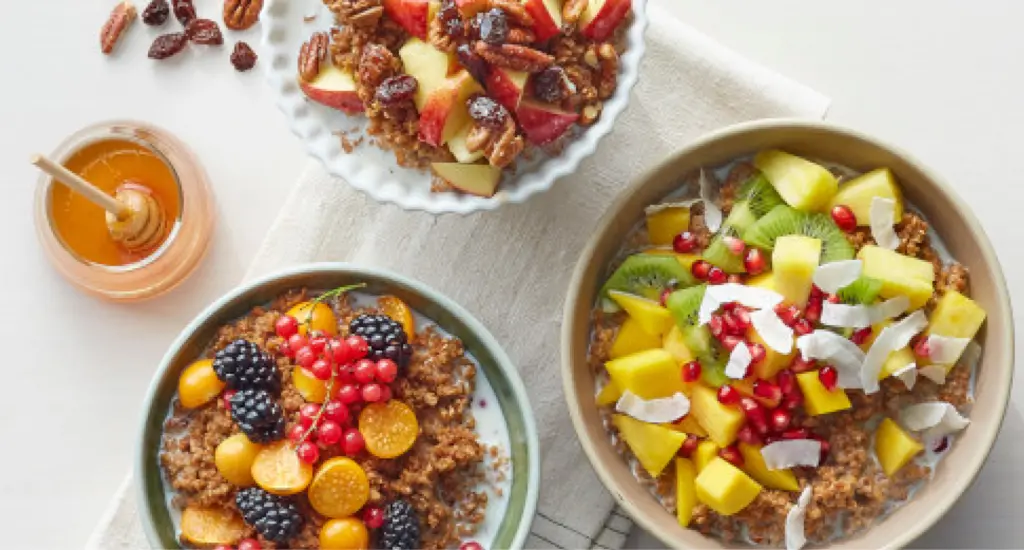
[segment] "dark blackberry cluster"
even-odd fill
[[[415,511],[407,501],[401,500],[395,500],[386,506],[384,514],[384,523],[381,529],[381,533],[378,547],[384,550],[414,550],[420,547],[420,531],[419,520]]]
[[[281,407],[270,393],[263,389],[245,388],[236,392],[230,399],[230,409],[233,420],[252,442],[261,444],[276,441],[282,439],[285,433],[285,421]]]
[[[248,389],[263,389],[276,394],[280,392],[281,386],[280,376],[275,363],[271,356],[259,348],[256,344],[243,339],[239,339],[232,342],[216,353],[213,365],[217,377],[226,384],[227,388],[235,390]]]
[[[386,358],[393,359],[401,370],[407,367],[413,352],[412,347],[407,342],[407,337],[401,324],[384,315],[374,315],[362,314],[352,320],[349,327],[351,334],[360,335],[366,340],[369,348],[368,358],[375,360]]]
[[[298,509],[293,501],[289,498],[271,494],[258,487],[250,487],[238,491],[235,500],[237,506],[245,522],[255,528],[260,535],[267,539],[279,544],[284,544],[299,532],[303,521]]]

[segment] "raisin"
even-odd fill
[[[153,43],[148,53],[148,57],[152,59],[162,60],[173,56],[182,51],[187,44],[188,40],[185,33],[171,33],[157,37]]]
[[[170,14],[170,7],[167,0],[152,0],[145,9],[142,15],[142,19],[145,24],[151,26],[161,26],[166,22]]]
[[[504,125],[509,115],[508,111],[501,104],[487,96],[477,94],[470,98],[467,102],[468,111],[471,118],[478,123],[483,126],[494,129],[501,129]]]
[[[494,8],[485,12],[481,20],[479,29],[480,35],[480,39],[490,44],[500,45],[506,42],[509,34],[509,26],[507,17],[504,11],[498,8]]]
[[[223,36],[216,22],[208,19],[193,19],[186,28],[186,34],[191,41],[198,44],[207,45],[219,45],[223,44]]]
[[[252,69],[256,63],[257,59],[257,55],[246,42],[240,41],[235,46],[230,58],[232,64],[237,71],[243,72]]]
[[[454,0],[444,0],[441,5],[437,15],[442,24],[444,31],[449,37],[456,38],[460,38],[464,35],[465,27],[464,22]]]
[[[173,8],[175,16],[183,26],[187,26],[191,20],[196,18],[196,10],[192,0],[173,0]]]
[[[574,91],[574,86],[563,68],[557,65],[553,65],[536,74],[533,78],[533,90],[536,97],[541,100],[550,103],[559,103]]]
[[[416,79],[409,75],[403,74],[390,77],[386,79],[377,87],[375,95],[376,100],[384,106],[387,107],[395,106],[401,103],[412,99],[418,87],[418,83]]]
[[[472,47],[468,44],[460,44],[456,50],[456,55],[459,62],[469,73],[476,81],[482,84],[484,84],[489,73],[489,65],[479,55],[474,52]]]
[[[466,37],[472,40],[480,40],[480,29],[483,18],[483,13],[479,13],[469,20],[466,30]]]

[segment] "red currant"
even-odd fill
[[[316,359],[308,370],[318,379],[324,381],[328,380],[332,374],[332,368],[329,362],[323,359]]]
[[[300,460],[309,464],[315,463],[319,457],[319,450],[316,444],[310,441],[305,441],[296,447],[296,453]]]
[[[237,550],[262,550],[262,547],[258,540],[251,538],[246,538],[239,541],[238,545]]]
[[[213,550],[234,550],[232,546],[223,544],[213,547]]]
[[[362,435],[358,430],[353,428],[346,431],[343,436],[342,445],[343,452],[348,456],[354,456],[361,452],[365,446],[365,441]]]
[[[275,323],[275,333],[282,338],[287,339],[298,332],[299,323],[295,318],[289,315],[283,315],[277,319]]]
[[[297,333],[288,338],[288,346],[293,353],[297,353],[301,349],[305,347],[309,344],[308,338],[304,335],[299,333]]]
[[[702,367],[699,361],[695,360],[683,365],[682,372],[682,380],[688,383],[697,381],[701,375]]]
[[[323,354],[326,348],[328,341],[327,337],[322,336],[315,336],[310,339],[310,346],[314,352],[318,355]]]
[[[305,434],[308,428],[307,427],[303,427],[301,423],[293,425],[288,432],[288,439],[294,443],[298,443],[302,438]]]
[[[733,405],[739,402],[740,398],[740,393],[730,385],[727,384],[720,387],[717,394],[717,397],[720,403],[727,405]]]
[[[481,544],[475,541],[468,541],[463,543],[459,546],[459,550],[484,550]]]
[[[316,355],[313,351],[311,347],[307,345],[307,346],[301,348],[296,352],[295,361],[302,367],[309,370],[316,359]]]
[[[335,400],[329,400],[324,406],[324,411],[323,415],[325,419],[330,420],[339,424],[346,424],[350,418],[350,413],[347,407],[342,402]]]
[[[708,262],[704,260],[696,260],[691,266],[691,272],[693,276],[699,280],[707,280],[709,276],[709,273],[713,266]]]
[[[376,364],[376,377],[378,381],[385,383],[391,383],[396,379],[398,372],[398,366],[392,359],[380,359]]]
[[[306,428],[312,426],[320,412],[320,405],[313,403],[307,403],[302,406],[299,411],[299,421]]]
[[[350,335],[345,341],[351,351],[351,355],[349,360],[355,360],[365,358],[369,352],[369,347],[365,339],[359,335]]]
[[[361,401],[361,395],[357,386],[353,384],[345,384],[340,387],[338,394],[338,398],[343,404],[350,405],[357,403]]]
[[[378,529],[384,525],[384,512],[382,508],[378,506],[367,506],[363,513],[363,519],[364,523],[369,530]]]
[[[361,384],[366,384],[374,382],[377,370],[375,363],[368,359],[362,359],[357,362],[354,369],[354,373],[355,381]]]
[[[766,264],[765,254],[758,248],[751,247],[747,249],[744,258],[744,267],[749,275],[757,275],[764,271]]]
[[[836,388],[838,380],[838,374],[834,367],[827,365],[818,371],[818,376],[820,381],[825,388],[830,391],[834,391]]]
[[[326,420],[318,427],[318,440],[326,445],[332,445],[337,443],[341,440],[343,433],[341,426],[336,422],[330,420]]]
[[[390,387],[382,384],[381,389],[381,396],[379,401],[386,403],[392,399],[392,391]]]
[[[851,208],[845,205],[837,205],[831,209],[831,216],[838,228],[847,233],[852,232],[856,229],[857,225],[856,217]]]
[[[691,253],[696,249],[698,244],[697,237],[693,232],[685,231],[675,236],[672,243],[674,251],[678,253]]]
[[[721,268],[717,267],[711,267],[708,273],[708,279],[709,283],[714,285],[723,284],[727,281],[727,275]]]
[[[361,392],[363,400],[368,403],[373,403],[381,400],[382,394],[381,385],[374,383],[363,385]]]

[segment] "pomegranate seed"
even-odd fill
[[[838,295],[834,294],[828,294],[825,299],[827,301],[832,304],[839,304],[841,300],[840,299]]]
[[[750,311],[743,307],[740,306],[733,309],[732,314],[739,325],[743,330],[751,329],[752,323],[750,316]]]
[[[251,538],[247,538],[239,541],[237,548],[237,550],[262,550],[262,547],[258,540]]]
[[[296,448],[296,452],[300,460],[308,464],[312,464],[316,462],[319,457],[319,450],[316,444],[309,441],[305,441]]]
[[[776,382],[784,395],[788,396],[793,394],[797,390],[797,386],[794,373],[791,369],[786,368],[778,372],[776,376]]]
[[[369,506],[364,510],[363,517],[364,524],[370,529],[378,529],[383,526],[385,517],[383,508],[376,506]]]
[[[682,381],[689,383],[694,382],[701,378],[702,367],[699,361],[695,360],[683,365],[682,372]]]
[[[712,268],[711,264],[704,260],[696,260],[691,267],[691,272],[693,276],[699,280],[707,280],[709,276],[709,273]]]
[[[796,321],[792,328],[799,335],[806,335],[812,333],[814,329],[812,323],[807,318],[803,318]]]
[[[744,424],[737,433],[737,439],[740,441],[749,445],[758,445],[762,443],[762,439],[752,427],[750,424]]]
[[[831,216],[836,225],[843,231],[849,233],[855,231],[858,223],[852,210],[847,205],[837,205],[831,209]]]
[[[744,267],[749,275],[756,275],[762,273],[766,266],[765,254],[758,248],[751,247],[747,249],[744,258]]]
[[[667,300],[674,290],[667,288],[661,292],[660,296],[659,301],[662,307],[667,306]]]
[[[724,324],[725,333],[737,336],[745,336],[746,330],[740,323],[732,311],[724,312],[721,317]]]
[[[721,268],[717,267],[711,267],[708,273],[708,279],[709,283],[715,285],[724,284],[727,280],[727,275]]]
[[[870,327],[864,327],[853,332],[850,338],[852,342],[858,345],[861,345],[867,341],[869,337],[873,334],[873,329]]]
[[[792,416],[790,412],[782,409],[777,409],[772,412],[770,420],[772,429],[776,432],[780,432],[787,429],[790,425],[792,420]]]
[[[771,434],[768,434],[762,437],[765,445],[768,445],[777,441],[779,441],[780,438],[776,436]]]
[[[745,280],[744,276],[740,274],[729,274],[727,278],[727,283],[740,284],[744,284]]]
[[[782,432],[781,435],[782,439],[788,440],[805,439],[810,438],[810,431],[806,428],[796,428],[792,429],[788,429]]]
[[[740,401],[740,393],[730,385],[726,384],[719,388],[717,395],[719,402],[726,405],[733,405]]]
[[[363,385],[361,392],[363,400],[368,403],[373,403],[381,401],[383,393],[381,385],[374,383]]]
[[[818,376],[820,381],[825,388],[830,391],[834,391],[836,388],[838,380],[838,374],[834,367],[827,365],[818,371]]]
[[[731,352],[736,346],[741,344],[745,344],[744,339],[738,336],[732,335],[726,335],[722,336],[721,343],[726,349]]]
[[[678,456],[685,458],[689,458],[696,450],[699,444],[699,438],[693,434],[688,434],[677,453]]]
[[[795,373],[802,373],[813,369],[816,365],[816,361],[812,359],[807,359],[803,358],[802,354],[798,354],[792,361],[789,368]]]
[[[295,424],[288,430],[288,439],[294,443],[298,443],[306,433],[307,429],[300,424]]]
[[[361,394],[357,386],[353,384],[344,384],[339,389],[338,398],[343,404],[350,405],[355,404],[361,401]]]
[[[482,546],[478,542],[474,541],[468,541],[463,543],[459,546],[459,550],[484,550]]]
[[[378,381],[385,383],[391,383],[396,379],[398,372],[398,366],[393,360],[385,358],[378,361],[375,366],[376,368],[376,377]]]
[[[825,294],[821,288],[814,284],[812,285],[809,296],[809,302],[816,302],[822,300]]]
[[[779,386],[769,381],[759,379],[754,382],[753,389],[754,398],[761,404],[770,409],[776,408],[780,403],[783,397],[783,393]]]
[[[740,398],[740,406],[746,416],[748,421],[758,433],[763,435],[768,432],[768,427],[766,414],[764,409],[755,399],[747,397]]]
[[[722,316],[718,315],[713,315],[709,321],[709,329],[711,333],[716,339],[720,339],[723,335],[725,331],[725,326],[724,321]]]
[[[766,349],[762,344],[758,343],[749,343],[748,345],[751,356],[751,365],[756,365],[765,359],[766,355]]]
[[[800,318],[801,312],[796,306],[790,305],[786,306],[781,304],[775,307],[775,313],[779,316],[783,323],[792,328]]]
[[[691,253],[697,248],[698,242],[696,234],[686,231],[675,236],[672,243],[674,251],[678,253]]]
[[[343,425],[349,421],[350,415],[348,408],[341,402],[336,400],[329,400],[324,407],[324,418]]]
[[[949,443],[949,437],[943,437],[935,444],[932,450],[936,453],[941,453],[948,449]]]
[[[375,379],[377,370],[374,362],[368,359],[362,359],[355,364],[354,375],[356,382],[362,384],[367,384],[373,382]]]
[[[222,398],[224,407],[226,410],[230,411],[231,407],[231,398],[238,392],[235,390],[226,390],[223,394]]]
[[[721,305],[721,310],[724,312],[730,312],[736,309],[740,305],[736,302],[727,302]]]
[[[785,410],[794,411],[800,408],[803,404],[804,399],[802,393],[797,391],[791,394],[790,394],[785,397],[782,405]]]
[[[359,335],[350,335],[345,341],[351,351],[350,361],[365,358],[369,352],[369,347],[365,339]]]
[[[830,443],[826,440],[818,435],[813,438],[816,439],[820,442],[821,446],[819,465],[825,463],[829,455],[830,449]]]
[[[744,463],[744,459],[738,449],[735,445],[730,445],[722,449],[718,453],[720,457],[738,467],[742,467]]]
[[[342,428],[338,423],[329,420],[325,420],[318,429],[318,440],[326,445],[332,445],[337,443],[341,440],[343,433]]]
[[[808,324],[816,323],[820,320],[822,305],[820,301],[813,301],[807,304],[804,314],[804,320],[808,321]]]
[[[733,236],[725,236],[722,240],[731,253],[738,256],[743,254],[746,248],[746,243],[742,240]]]
[[[353,428],[346,431],[343,437],[342,444],[342,451],[348,456],[354,456],[361,452],[365,446],[365,441],[358,429]]]
[[[297,353],[301,349],[306,347],[309,343],[308,338],[304,335],[296,333],[289,337],[288,342],[288,346],[293,353]]]
[[[316,378],[322,381],[326,381],[331,377],[333,370],[331,364],[327,361],[323,359],[318,359],[312,364],[308,370]]]
[[[289,315],[283,315],[277,319],[275,323],[275,332],[280,338],[287,339],[298,332],[299,323],[295,318]]]
[[[926,358],[930,357],[930,346],[927,337],[921,336],[920,335],[916,337],[916,342],[913,343],[913,351],[915,355],[919,357]]]

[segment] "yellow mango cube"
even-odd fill
[[[942,294],[929,318],[929,325],[925,333],[929,335],[933,334],[948,337],[973,339],[980,329],[986,318],[986,312],[973,300],[954,290],[950,290]]]
[[[707,432],[711,440],[720,447],[729,446],[736,438],[736,434],[746,419],[743,413],[739,408],[724,405],[718,401],[716,392],[707,386],[695,385],[690,396],[691,402],[691,408],[690,412]]]
[[[643,422],[628,416],[616,414],[612,418],[612,422],[630,449],[647,472],[654,478],[658,477],[664,469],[676,454],[686,438],[686,434],[657,425]]]
[[[917,454],[923,450],[923,446],[908,434],[889,418],[884,418],[880,424],[875,435],[875,452],[886,475],[890,477],[909,462]]]
[[[688,385],[683,382],[679,365],[669,352],[660,348],[643,351],[606,362],[605,367],[614,383],[623,391],[627,390],[644,399],[651,399],[671,396],[678,392],[690,393]]]
[[[840,388],[830,391],[821,383],[817,369],[797,374],[796,378],[805,399],[804,406],[806,413],[812,416],[816,416],[847,409],[852,406],[844,390]]]
[[[600,407],[612,405],[616,403],[620,399],[622,392],[614,381],[609,380],[602,388],[595,397],[596,405]]]
[[[666,333],[674,325],[674,321],[669,311],[658,303],[645,298],[622,292],[612,290],[608,292],[612,300],[628,313],[630,318],[636,320],[642,330],[651,335],[659,338]]]
[[[854,215],[859,226],[870,226],[870,207],[875,197],[890,199],[895,202],[893,224],[897,223],[902,219],[903,211],[903,201],[902,194],[891,171],[887,168],[878,168],[855,178],[842,185],[831,201],[830,208],[839,205],[844,205],[850,208]]]
[[[682,527],[687,527],[692,518],[693,511],[697,503],[695,481],[697,473],[696,468],[692,461],[685,458],[676,458],[676,494],[677,520]]]
[[[696,467],[698,473],[702,471],[711,461],[717,457],[720,447],[710,440],[701,440],[698,444],[698,446],[691,457]]]
[[[679,421],[669,425],[670,428],[687,434],[691,434],[701,438],[706,438],[708,435],[706,431],[700,425],[692,415],[688,414]]]
[[[783,354],[771,348],[761,337],[756,331],[750,331],[750,341],[754,343],[758,343],[765,349],[766,353],[764,359],[753,366],[753,371],[754,377],[766,380],[768,380],[775,376],[778,372],[787,367],[795,357],[798,351],[795,345],[789,354]]]
[[[907,365],[916,361],[914,354],[909,347],[904,347],[889,354],[882,367],[879,374],[879,380],[883,380]]]
[[[738,448],[744,460],[743,470],[756,481],[768,488],[789,491],[799,491],[799,484],[791,469],[773,470],[768,469],[761,453],[761,445],[752,445],[740,442]]]
[[[796,209],[806,211],[824,211],[838,190],[838,182],[835,176],[826,168],[816,163],[780,150],[767,150],[758,153],[754,159],[754,164],[766,177],[786,203]]]
[[[772,255],[773,275],[773,283],[776,291],[784,297],[786,301],[801,307],[807,303],[813,281],[813,276],[819,264],[822,244],[819,239],[798,235],[787,235],[777,239]]]
[[[698,499],[721,515],[730,516],[744,509],[756,498],[763,487],[741,470],[720,457],[716,457],[698,474],[695,480],[696,495]]]
[[[775,291],[774,276],[772,272],[768,271],[752,277],[746,280],[746,285],[764,289],[766,290]]]
[[[671,245],[675,236],[689,229],[690,221],[690,209],[684,206],[664,208],[646,217],[647,230],[650,242],[655,245]]]
[[[642,328],[639,322],[633,318],[627,318],[619,328],[618,332],[609,351],[610,358],[614,359],[649,349],[660,348],[662,341],[656,336],[651,334]]]
[[[897,252],[872,245],[866,245],[858,253],[856,257],[862,261],[862,276],[875,278],[882,282],[880,296],[885,299],[906,295],[910,300],[910,311],[923,307],[932,296],[934,279],[934,266],[929,262],[901,254]]]
[[[663,349],[667,351],[674,357],[678,364],[682,365],[694,360],[694,355],[685,343],[682,331],[678,326],[674,325],[664,337],[661,344]]]

